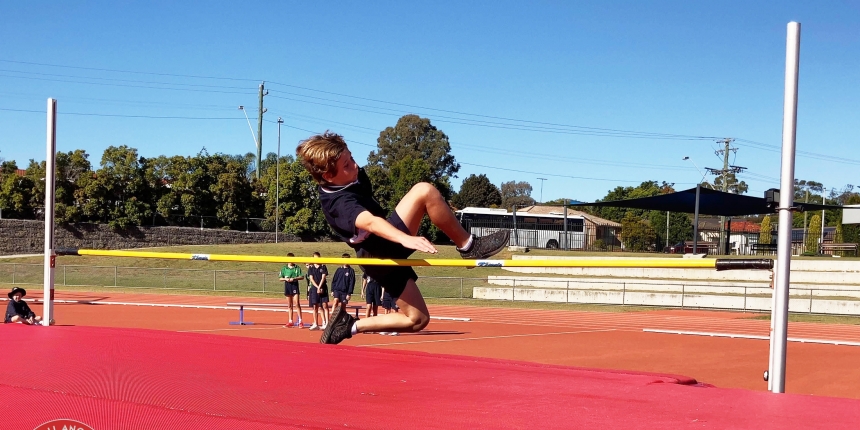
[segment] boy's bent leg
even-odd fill
[[[385,315],[356,321],[343,307],[338,307],[333,314],[330,324],[320,338],[320,343],[329,344],[337,344],[353,336],[352,329],[354,325],[357,332],[380,331],[413,332],[423,329],[429,323],[429,312],[422,296],[414,280],[409,280],[398,301],[398,303],[405,312]]]
[[[413,236],[417,233],[424,215],[428,215],[432,223],[441,229],[454,243],[458,247],[465,247],[471,235],[464,230],[445,200],[432,184],[424,182],[414,185],[410,190],[400,201],[394,210],[407,227]]]
[[[406,285],[404,290],[397,302],[403,312],[396,313],[392,313],[380,315],[374,318],[364,319],[357,322],[357,332],[380,331],[415,332],[423,329],[429,322],[429,312],[426,304],[414,280],[409,280]]]

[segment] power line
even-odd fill
[[[72,83],[104,86],[151,89],[183,91],[217,93],[228,94],[250,94],[247,92],[214,90],[210,90],[187,88],[175,88],[161,87],[146,85],[118,84],[99,82],[89,82],[69,80],[32,77],[16,76],[0,74],[0,76],[10,78],[53,82]],[[170,84],[173,85],[182,85],[180,84]]]
[[[77,112],[66,112],[58,111],[58,115],[90,116],[103,117],[137,118],[156,119],[172,119],[195,120],[239,120],[243,118],[231,117],[201,117],[179,116],[163,116],[141,115],[108,114]],[[44,114],[46,111],[21,109],[0,108],[0,110],[7,111]]]
[[[166,73],[146,72],[125,70],[75,66],[61,65],[44,63],[4,60],[0,59],[0,62],[16,64],[36,65],[39,66],[63,68],[83,70],[104,71],[118,73],[127,73],[147,75],[181,77],[207,79],[237,81],[245,81],[258,82],[262,79],[233,78],[229,77],[217,77],[197,75],[176,74]]]

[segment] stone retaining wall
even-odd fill
[[[276,235],[272,232],[247,232],[217,229],[203,229],[187,227],[138,227],[114,232],[108,225],[81,223],[83,224],[57,225],[55,231],[55,247],[62,247],[96,249],[123,249],[164,246],[187,245],[274,243]],[[10,220],[2,219],[0,223],[0,255],[28,254],[44,252],[44,222],[31,220]],[[279,234],[278,241],[289,242],[301,241],[298,237],[286,234]]]

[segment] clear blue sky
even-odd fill
[[[543,200],[565,197],[588,201],[603,197],[609,189],[650,180],[673,182],[679,189],[693,186],[702,177],[684,155],[700,167],[721,167],[715,139],[666,139],[640,133],[739,138],[734,164],[749,168],[744,178],[754,196],[778,184],[781,137],[786,24],[794,19],[802,24],[797,150],[820,155],[798,154],[796,177],[823,182],[828,188],[859,184],[857,138],[860,125],[860,4],[837,0],[825,2],[691,2],[687,1],[519,2],[510,1],[238,2],[42,2],[0,2],[0,157],[16,160],[20,166],[45,157],[45,101],[49,96],[59,99],[58,150],[86,149],[95,167],[107,145],[130,145],[145,156],[194,154],[204,147],[209,151],[235,154],[255,151],[251,133],[238,105],[247,106],[256,130],[257,85],[264,79],[270,91],[263,137],[264,153],[276,151],[278,115],[284,118],[282,153],[292,153],[297,142],[313,132],[331,129],[346,136],[357,159],[366,159],[380,131],[408,112],[426,116],[450,137],[455,158],[463,165],[454,188],[471,173],[485,173],[497,185],[506,180],[526,180],[534,186],[533,198],[541,199],[540,177],[544,177]],[[167,119],[146,117],[223,118],[219,119]],[[595,129],[634,131],[640,134],[613,132]]]

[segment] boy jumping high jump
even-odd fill
[[[357,251],[358,258],[382,258],[405,259],[416,250],[433,254],[437,253],[436,248],[424,237],[416,236],[424,214],[453,241],[463,258],[484,259],[496,254],[508,244],[510,231],[502,230],[485,237],[474,237],[464,230],[438,190],[429,183],[418,183],[404,196],[390,215],[373,198],[372,186],[364,170],[358,167],[342,136],[327,132],[304,140],[297,148],[297,154],[306,168],[319,185],[320,201],[326,220],[339,237]],[[361,332],[393,331],[398,332],[415,332],[425,328],[429,321],[429,311],[416,284],[417,276],[414,270],[407,266],[362,266],[362,270],[397,298],[401,312],[356,321],[342,306],[335,309],[327,327],[320,339],[321,343],[336,344]]]

